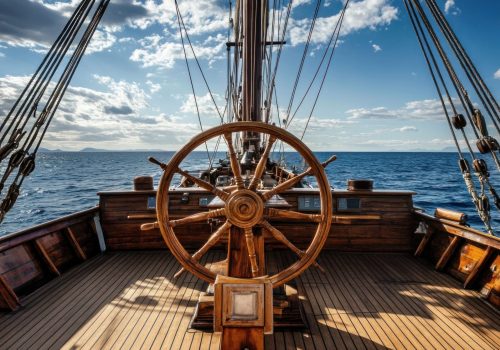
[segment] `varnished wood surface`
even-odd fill
[[[435,271],[433,265],[405,254],[369,254],[326,252],[320,256],[319,262],[327,271],[325,276],[315,269],[309,269],[297,281],[310,331],[296,332],[278,332],[265,338],[266,349],[497,349],[500,342],[500,313],[488,305],[476,291],[462,290],[460,282],[444,274]],[[217,349],[221,337],[213,333],[188,330],[188,325],[200,292],[206,285],[189,274],[184,274],[175,282],[171,277],[180,266],[167,251],[146,252],[115,252],[95,257],[72,269],[22,300],[24,307],[15,312],[0,314],[0,349],[7,349],[91,349]],[[269,264],[287,265],[293,255],[274,251],[269,256]],[[203,260],[209,263],[222,257],[223,253],[211,252]]]
[[[332,224],[324,249],[359,251],[412,251],[416,248],[413,233],[416,227],[416,221],[413,212],[412,191],[342,191],[332,191],[333,203],[333,215],[341,215],[343,219],[335,220]],[[140,225],[155,221],[155,210],[147,208],[148,198],[156,195],[156,191],[130,191],[128,192],[108,192],[100,193],[100,207],[101,221],[106,238],[107,247],[112,250],[161,249],[166,247],[159,230],[141,231]],[[199,198],[208,196],[210,192],[197,188],[170,190],[172,216],[180,218],[208,209],[199,207]],[[287,218],[280,221],[274,219],[273,224],[285,234],[289,240],[302,249],[307,247],[316,227],[314,223],[287,223]],[[180,241],[186,247],[197,250],[207,241],[213,231],[207,223],[202,222],[186,227],[175,228]],[[298,196],[313,196],[318,194],[318,189],[291,189],[282,194],[290,206],[289,210],[298,211]],[[338,198],[360,198],[362,210],[338,211]],[[345,219],[349,215],[370,215],[373,219]],[[283,247],[281,243],[269,236],[266,244]],[[189,203],[181,203],[182,193],[189,193]],[[315,214],[313,211],[305,214]],[[227,240],[221,240],[222,244]]]
[[[428,226],[414,255],[420,256],[436,266],[435,268],[451,275],[463,283],[464,287],[479,291],[482,296],[500,309],[500,238],[485,234],[476,230],[445,219],[433,217],[422,213],[415,213],[416,217]]]
[[[19,307],[9,299],[9,295],[15,297],[23,295],[32,291],[56,276],[60,275],[68,269],[89,257],[96,255],[100,252],[95,226],[94,219],[98,212],[97,207],[92,209],[80,212],[0,238],[0,290],[0,309],[14,309]]]

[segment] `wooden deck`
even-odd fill
[[[308,271],[297,282],[311,331],[297,332],[277,332],[266,339],[268,348],[307,349],[416,349],[498,349],[500,345],[500,313],[482,300],[478,293],[461,289],[460,283],[448,276],[437,272],[409,255],[399,254],[364,254],[327,252],[320,257],[320,264],[328,270],[326,276],[314,269]],[[0,349],[62,348],[69,349],[139,349],[199,349],[218,348],[219,336],[213,333],[187,330],[199,294],[205,284],[186,273],[177,282],[170,279],[179,266],[169,253],[162,251],[109,253],[94,258],[52,281],[22,300],[24,306],[17,312],[0,314]],[[287,259],[287,254],[276,252],[273,256],[278,263]],[[206,258],[211,261],[217,257],[215,253]]]

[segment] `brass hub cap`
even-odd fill
[[[241,228],[248,228],[254,226],[261,221],[264,210],[264,203],[258,194],[250,190],[243,189],[232,193],[225,205],[227,216],[227,218],[232,224]]]

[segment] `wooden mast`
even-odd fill
[[[264,6],[267,6],[267,1],[253,0],[240,0],[239,3],[242,14],[242,30],[243,34],[242,53],[243,60],[242,65],[242,121],[262,121],[261,104],[262,58],[263,48],[262,44],[263,22],[262,18]],[[227,269],[227,276],[241,278],[250,278],[256,274],[252,270],[256,261],[258,268],[257,275],[261,276],[265,274],[264,268],[265,264],[264,253],[264,238],[260,229],[248,229],[253,233],[249,236],[246,230],[233,226],[230,230],[228,246]],[[264,348],[264,328],[244,327],[224,327],[222,332],[221,349],[245,349],[260,350]],[[246,131],[242,134],[243,140],[242,168],[247,169],[248,165],[245,160],[258,155],[260,148],[260,135],[254,132]],[[253,246],[254,254],[253,262],[249,256],[249,246]]]
[[[242,50],[243,59],[242,66],[242,114],[241,119],[244,121],[262,121],[261,102],[262,68],[263,48],[263,32],[265,34],[263,17],[264,7],[267,6],[267,1],[245,0],[241,0],[243,37]],[[260,144],[259,134],[249,132],[243,135],[244,151],[250,151],[254,150],[258,152]]]

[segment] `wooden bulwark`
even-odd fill
[[[296,281],[310,330],[287,332],[277,332],[265,338],[266,349],[487,349],[495,350],[500,341],[500,314],[481,299],[478,292],[462,289],[460,283],[449,276],[435,271],[426,263],[407,254],[377,254],[324,252],[318,260],[326,270],[326,274],[310,268]],[[24,307],[17,312],[0,314],[0,348],[111,349],[219,349],[220,335],[214,333],[189,330],[188,326],[199,295],[207,285],[186,272],[176,281],[171,278],[180,265],[167,251],[146,252],[115,252],[93,257],[22,300]],[[289,264],[294,255],[274,250],[267,262],[278,267]],[[223,258],[223,253],[214,250],[202,260],[209,265]]]
[[[358,191],[332,190],[334,221],[324,248],[347,251],[413,251],[415,245],[413,233],[418,222],[414,219],[412,197],[414,193],[409,191],[390,191],[384,190]],[[165,244],[158,229],[147,231],[140,231],[141,224],[156,222],[155,208],[147,206],[155,201],[156,191],[125,191],[121,192],[99,192],[101,221],[106,237],[106,245],[110,250],[165,249]],[[182,188],[169,191],[171,218],[182,218],[208,208],[199,207],[203,199],[211,200],[214,196],[209,192],[199,188]],[[287,235],[288,239],[301,249],[307,247],[310,241],[310,230],[315,230],[315,224],[302,222],[298,225],[284,218],[280,220],[273,220],[277,228]],[[187,227],[179,227],[177,232],[183,245],[197,250],[208,238],[215,228],[206,223],[201,222]],[[297,211],[299,198],[306,196],[313,197],[318,195],[317,189],[293,189],[283,193],[282,197],[290,204],[290,210]],[[339,210],[338,205],[339,199],[360,199],[361,209]],[[282,247],[281,243],[268,236],[266,244]],[[185,192],[187,196],[187,203],[181,201]],[[313,212],[304,212],[304,214],[316,214]],[[226,240],[220,242],[225,245]]]
[[[97,235],[93,227],[94,218],[98,213],[97,207],[92,209],[77,213],[6,236],[0,237],[0,309],[13,310],[19,306],[19,296],[28,294],[53,278],[59,276],[70,268],[78,264],[89,256],[94,256],[100,253]]]
[[[415,212],[416,219],[424,223],[429,228],[422,238],[414,255],[421,256],[434,264],[436,269],[448,273],[463,283],[464,288],[471,288],[481,292],[481,295],[498,308],[500,308],[500,264],[500,238],[485,234],[477,230],[463,225],[458,222],[431,216],[421,212]]]

